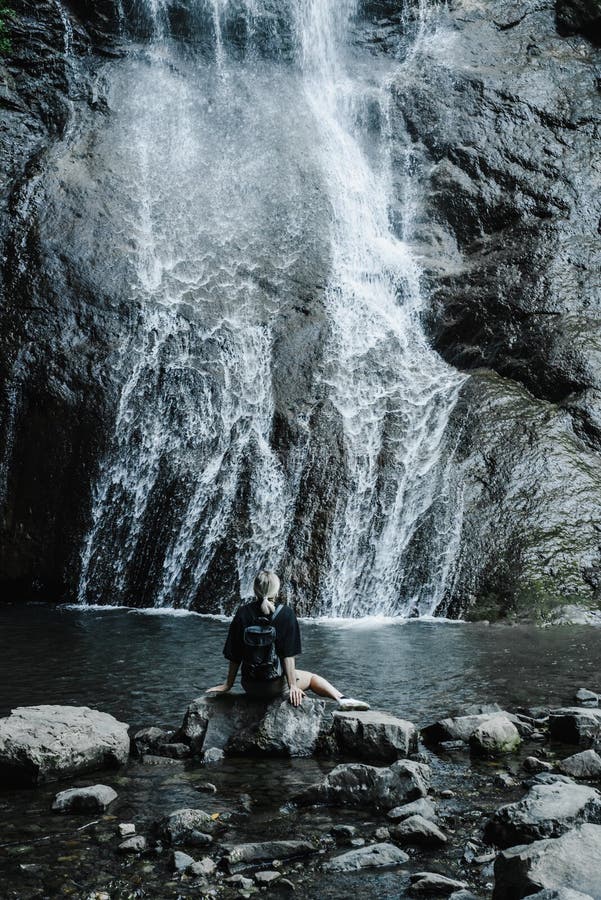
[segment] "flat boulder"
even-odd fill
[[[549,727],[551,737],[556,740],[580,746],[586,749],[595,746],[596,741],[601,740],[601,710],[581,707],[573,707],[550,710]]]
[[[469,739],[470,749],[479,755],[493,757],[507,754],[515,751],[521,743],[521,738],[517,728],[508,718],[498,715],[487,720],[476,727]]]
[[[159,821],[156,826],[160,838],[171,846],[206,846],[212,842],[212,833],[218,828],[210,815],[201,809],[187,808],[181,808],[169,814]]]
[[[52,805],[52,810],[57,812],[72,813],[95,811],[104,811],[118,796],[117,792],[109,786],[98,784],[93,786],[68,789],[57,794]]]
[[[370,711],[335,712],[333,716],[333,734],[338,750],[366,760],[387,762],[406,757],[417,750],[418,731],[414,724],[384,712]]]
[[[512,847],[498,854],[494,868],[495,881],[493,900],[520,900],[544,889],[571,889],[589,895],[592,900],[601,900],[601,825],[585,824],[567,832],[558,838],[537,841],[531,844]]]
[[[305,698],[301,707],[293,707],[288,700],[279,698],[268,701],[254,699],[245,694],[227,694],[216,697],[202,697],[193,701],[187,709],[182,726],[174,739],[186,743],[194,754],[201,755],[204,748],[214,748],[228,754],[256,754],[289,757],[307,757],[313,755],[320,738],[331,729],[331,717],[324,701]]]
[[[399,824],[390,828],[390,833],[393,838],[401,843],[404,843],[428,847],[436,847],[441,846],[447,843],[447,838],[438,826],[433,822],[419,815],[413,815],[403,821]]]
[[[320,782],[307,788],[294,798],[299,805],[364,806],[386,810],[426,795],[430,780],[430,770],[427,765],[408,760],[400,760],[387,767],[376,767],[360,763],[339,765],[334,769]]]
[[[15,785],[33,785],[74,775],[123,765],[129,757],[130,743],[127,724],[120,722],[111,715],[87,707],[51,705],[15,708],[8,717],[0,719],[0,782]]]
[[[398,866],[404,864],[409,860],[409,856],[397,847],[389,843],[379,843],[346,852],[324,863],[322,868],[327,871],[340,872],[354,871],[366,868],[376,868]]]
[[[556,782],[551,784],[534,785],[522,800],[502,807],[495,812],[485,829],[485,840],[502,847],[531,842],[544,838],[558,837],[577,825],[590,822],[597,824],[601,823],[601,794],[593,788],[573,783],[568,784]]]
[[[571,777],[580,779],[597,780],[601,779],[601,757],[595,750],[589,749],[573,755],[565,759],[559,763],[558,768],[564,774]]]

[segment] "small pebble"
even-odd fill
[[[140,835],[136,835],[128,838],[119,845],[118,849],[120,853],[132,853],[144,851],[147,845],[144,837]]]
[[[260,884],[268,884],[276,880],[281,878],[281,874],[279,872],[270,870],[256,872],[254,875],[255,880]]]
[[[131,823],[122,823],[118,825],[118,831],[119,835],[123,838],[136,834],[136,828],[135,824]]]
[[[455,792],[449,789],[445,790],[441,791],[439,796],[444,799],[450,799],[455,797]]]
[[[388,828],[384,827],[379,827],[375,832],[375,838],[379,841],[388,841],[390,838],[390,832]]]

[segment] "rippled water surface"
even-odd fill
[[[302,624],[303,652],[297,665],[325,674],[346,693],[364,696],[375,707],[385,708],[421,723],[472,702],[496,701],[507,706],[568,702],[578,686],[599,686],[599,664],[601,660],[601,631],[588,626],[564,626],[541,629],[530,626],[490,626],[436,621],[368,620],[357,622],[306,622]],[[103,609],[52,608],[41,605],[0,607],[0,713],[5,714],[11,707],[40,703],[86,704],[112,713],[131,724],[178,723],[189,700],[224,677],[226,664],[221,654],[228,623],[195,615]]]

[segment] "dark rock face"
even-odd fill
[[[600,122],[595,70],[598,54],[586,40],[558,38],[553,3],[495,1],[479,7],[457,0],[450,8],[446,37],[424,47],[421,68],[413,82],[396,84],[395,113],[411,134],[411,153],[422,170],[422,189],[414,234],[419,251],[424,254],[432,301],[428,324],[437,349],[453,364],[472,372],[454,416],[459,439],[457,456],[464,478],[463,564],[449,608],[469,610],[478,618],[513,613],[543,616],[569,596],[588,604],[598,604],[599,520],[595,512],[601,493],[598,464],[601,435],[598,407],[601,393],[599,288],[595,263],[600,251],[598,191],[595,187],[594,144]],[[583,5],[557,3],[559,14]],[[582,516],[583,503],[592,515]]]

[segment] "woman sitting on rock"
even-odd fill
[[[286,603],[275,605],[281,582],[275,572],[264,570],[257,575],[254,584],[255,599],[244,603],[239,607],[231,623],[223,652],[229,663],[228,675],[224,683],[209,689],[206,693],[221,693],[229,691],[234,684],[238,670],[242,663],[241,685],[250,696],[257,698],[274,698],[287,691],[291,705],[298,707],[302,702],[306,690],[310,690],[320,696],[335,699],[342,710],[369,710],[369,704],[345,696],[321,676],[295,668],[295,657],[301,653],[301,642],[299,624],[294,612]]]

